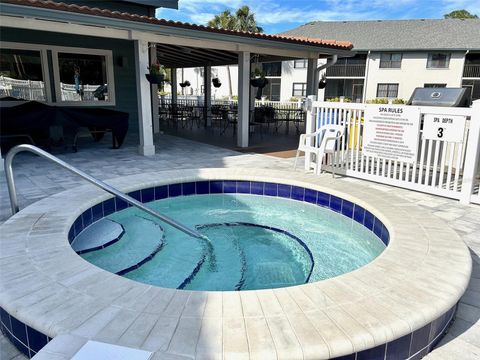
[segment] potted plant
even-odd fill
[[[149,71],[149,74],[145,74],[146,77],[148,81],[152,84],[158,84],[163,83],[163,82],[165,78],[165,71],[164,67],[157,62],[158,63],[153,63],[148,67]]]
[[[219,79],[217,78],[213,78],[212,81],[212,83],[215,88],[219,88],[222,85]]]
[[[265,77],[265,73],[261,70],[257,68],[255,68],[255,69],[251,74],[251,78],[250,82],[251,86],[261,88],[265,87],[268,83],[268,81]]]
[[[322,77],[320,81],[319,80],[318,88],[320,89],[324,89],[326,86],[326,75],[324,74],[322,74]]]
[[[187,87],[191,85],[189,81],[187,80],[186,80],[183,82],[178,84],[183,88]]]

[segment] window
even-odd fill
[[[264,72],[266,77],[267,76],[272,77],[281,76],[282,63],[280,62],[272,62],[270,63],[263,63],[262,65],[262,69]]]
[[[1,49],[0,56],[0,97],[9,96],[27,100],[32,100],[45,102],[49,100],[48,89],[44,86],[49,81],[44,77],[46,63],[45,54],[42,50],[29,50],[36,48],[27,44],[23,46],[29,49],[11,48],[8,44],[4,43],[6,47]]]
[[[431,53],[428,55],[427,68],[448,68],[449,66],[450,54],[448,53]]]
[[[299,60],[294,60],[294,68],[296,68],[300,69],[307,68],[308,64],[308,61],[305,59],[301,59]]]
[[[306,83],[293,83],[293,85],[292,96],[297,97],[305,97],[306,95]]]
[[[443,83],[425,83],[424,86],[426,88],[445,88],[447,84]]]
[[[402,54],[400,53],[382,53],[380,59],[380,68],[401,68]]]
[[[111,51],[73,48],[66,48],[52,51],[54,70],[55,86],[57,102],[63,102],[77,105],[81,104],[94,105],[115,105],[113,74],[113,64]]]
[[[397,98],[398,94],[398,90],[399,84],[391,84],[381,83],[377,85],[377,92],[376,97],[379,98]]]

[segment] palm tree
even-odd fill
[[[235,14],[236,22],[236,30],[250,32],[261,33],[263,32],[263,28],[257,25],[254,13],[250,12],[250,8],[247,6],[242,6],[237,10]]]
[[[221,29],[242,31],[251,32],[255,32],[259,33],[263,32],[263,28],[262,28],[256,24],[255,14],[250,12],[249,6],[242,6],[236,11],[234,16],[229,10],[225,10],[219,14],[214,16],[214,18],[209,21],[207,25],[211,27]],[[232,85],[230,67],[231,66],[227,65],[228,83],[229,89],[229,93],[230,99],[232,96]]]

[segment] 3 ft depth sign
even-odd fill
[[[459,115],[448,115],[426,114],[424,115],[423,130],[423,139],[436,140],[450,142],[463,142],[465,127],[466,117]]]

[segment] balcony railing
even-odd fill
[[[334,65],[326,69],[326,76],[337,77],[361,77],[365,76],[365,70],[366,64],[338,64],[339,65]]]
[[[480,78],[480,64],[467,64],[464,66],[463,77],[465,77]]]

